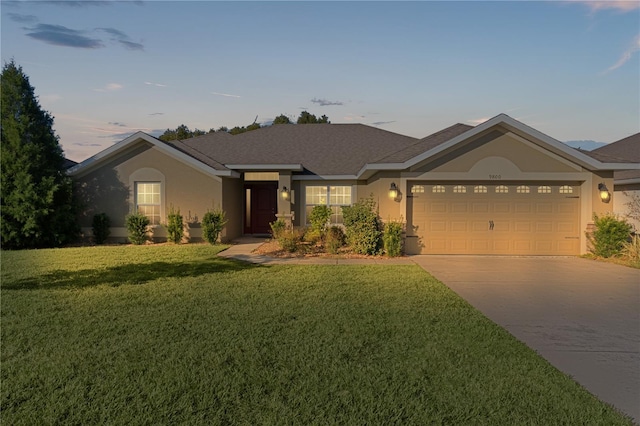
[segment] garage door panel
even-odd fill
[[[573,186],[571,196],[560,193],[559,185],[546,185],[530,184],[530,192],[516,190],[524,185],[486,184],[487,192],[475,193],[472,185],[466,184],[467,192],[454,192],[456,184],[424,182],[425,192],[412,197],[410,203],[412,232],[421,243],[413,246],[422,246],[421,253],[442,254],[538,254],[542,255],[565,254],[579,254],[580,204],[578,184]],[[538,186],[546,188],[544,193],[537,193]],[[437,185],[440,192],[432,193],[432,188]],[[495,193],[497,185],[502,192]]]

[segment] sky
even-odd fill
[[[327,115],[332,123],[360,123],[420,139],[455,123],[476,125],[502,112],[560,141],[589,140],[610,143],[640,131],[640,1],[505,1],[343,2],[87,1],[1,1],[1,54],[3,65],[13,59],[29,78],[42,107],[55,117],[54,128],[67,157],[80,162],[139,130],[157,136],[182,124],[205,130],[269,122],[282,113],[295,120],[304,109],[318,116]]]

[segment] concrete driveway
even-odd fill
[[[559,369],[572,377],[600,399],[611,404],[640,423],[640,270],[573,257],[500,257],[478,256],[412,256],[413,260],[498,324],[529,346]]]

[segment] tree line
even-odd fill
[[[230,129],[226,126],[222,126],[217,129],[212,128],[208,131],[197,129],[192,130],[184,124],[179,125],[176,129],[167,129],[163,134],[159,136],[159,139],[165,141],[178,140],[182,140],[204,135],[209,133],[220,132],[226,132],[235,135],[259,129],[265,127],[254,121],[252,124],[245,126],[236,126]],[[295,124],[330,124],[329,118],[325,115],[319,117],[306,111],[302,111]],[[281,114],[272,121],[271,125],[289,124],[293,124],[287,115]]]

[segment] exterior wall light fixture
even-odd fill
[[[281,198],[286,201],[290,199],[290,191],[285,185],[281,191]]]
[[[599,194],[602,202],[605,203],[609,203],[611,199],[611,195],[605,183],[599,183],[598,186]]]
[[[390,198],[395,200],[398,196],[398,188],[395,183],[391,183],[390,188],[388,193],[389,197]]]

